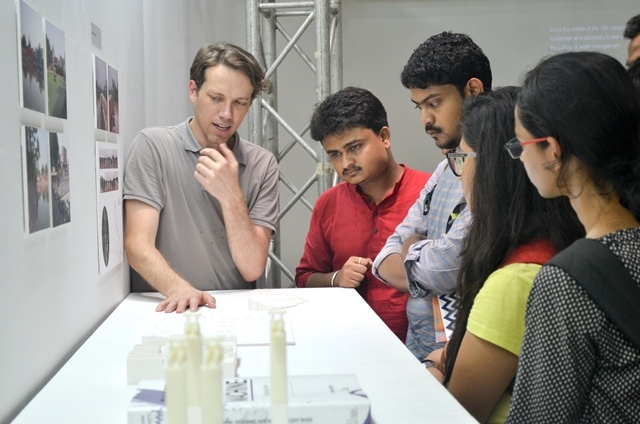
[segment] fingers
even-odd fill
[[[161,312],[170,313],[174,312],[178,313],[182,313],[188,310],[191,312],[196,312],[202,304],[210,308],[216,308],[216,300],[212,295],[206,292],[196,290],[188,295],[177,296],[171,296],[159,303],[156,309],[156,312]]]
[[[367,269],[371,266],[373,262],[372,259],[363,257],[351,257],[347,262],[347,264],[351,264],[355,270],[360,271],[358,272],[366,273]]]
[[[205,292],[203,296],[203,304],[210,308],[215,308],[216,306],[216,301],[214,297],[210,294]]]
[[[220,151],[212,148],[205,148],[200,150],[200,156],[199,161],[205,161],[209,159],[219,163],[225,161],[229,162],[230,164],[237,163],[237,161],[233,152],[226,144],[219,144]]]

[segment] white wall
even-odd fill
[[[5,0],[0,3],[0,47],[3,59],[0,63],[2,94],[0,98],[0,127],[3,133],[0,148],[0,178],[3,182],[0,234],[0,296],[3,305],[0,309],[0,422],[6,422],[35,393],[97,325],[128,293],[128,277],[122,264],[102,277],[98,277],[98,257],[93,110],[92,52],[99,55],[119,72],[120,106],[120,141],[131,139],[134,133],[144,126],[142,3],[134,1],[28,0],[29,5],[65,33],[66,55],[68,120],[61,121],[19,109],[16,13],[15,2]],[[67,135],[69,148],[71,203],[71,222],[62,226],[28,235],[24,232],[20,126],[25,123],[57,129]],[[102,51],[91,46],[91,22],[102,28]]]
[[[0,211],[0,299],[4,300],[0,315],[0,422],[8,422],[109,312],[128,292],[128,271],[124,265],[98,278],[91,53],[97,53],[119,71],[121,132],[118,140],[125,154],[136,132],[145,126],[177,124],[193,112],[187,94],[188,70],[195,52],[203,43],[226,40],[246,47],[244,2],[239,0],[29,0],[29,4],[66,34],[69,119],[61,124],[35,114],[23,113],[18,106],[18,74],[15,5],[12,0],[0,1],[1,92],[0,101],[0,126],[3,140],[0,144],[0,176],[4,206]],[[550,52],[550,28],[601,25],[623,25],[630,16],[640,13],[636,0],[593,1],[455,0],[404,1],[396,0],[343,0],[344,85],[358,85],[369,89],[381,98],[389,114],[395,158],[417,169],[432,170],[442,157],[425,134],[398,76],[413,49],[430,35],[446,30],[468,33],[485,50],[493,65],[495,86],[518,83],[524,71]],[[71,145],[72,222],[68,225],[29,236],[24,234],[22,199],[20,125],[26,121],[61,126]],[[278,71],[280,111],[295,128],[301,128],[311,114],[315,100],[315,77],[294,53]],[[293,271],[299,260],[311,212],[299,204],[286,217],[281,227],[284,263]],[[297,147],[280,163],[284,172],[299,188],[313,172],[314,163]],[[101,52],[90,46],[90,22],[102,28],[103,47]],[[619,47],[607,51],[622,61],[625,57],[626,41],[618,39]],[[301,40],[308,54],[313,57],[314,36],[312,31]],[[292,19],[286,26],[292,35],[301,21]],[[281,129],[281,149],[291,138]],[[307,197],[312,204],[318,192],[313,186]],[[282,187],[282,206],[292,195]],[[599,31],[603,36],[619,32]],[[245,125],[239,131],[246,138]]]

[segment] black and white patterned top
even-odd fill
[[[516,382],[507,423],[640,423],[640,350],[609,321],[581,286],[563,270],[554,266],[544,266],[536,278],[527,304],[526,329],[518,369]],[[615,253],[640,286],[640,228],[614,232],[598,239]],[[640,299],[636,299],[637,304],[640,309]]]

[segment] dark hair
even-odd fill
[[[461,127],[464,140],[477,154],[473,179],[471,199],[474,217],[463,243],[460,268],[457,281],[458,311],[452,336],[446,347],[445,364],[445,385],[449,382],[461,342],[466,332],[469,315],[476,296],[491,273],[497,270],[515,248],[534,241],[547,240],[559,251],[584,235],[584,230],[567,198],[563,197],[548,200],[541,197],[529,179],[521,162],[511,158],[503,147],[506,142],[514,137],[514,110],[519,87],[505,87],[467,99],[464,104],[461,120]]]
[[[632,81],[632,82],[636,89],[638,94],[640,95],[640,59],[636,59],[627,69],[627,71]]]
[[[584,167],[600,195],[607,196],[613,193],[618,195],[623,206],[631,211],[636,218],[640,219],[640,100],[628,74],[617,60],[605,54],[592,52],[569,52],[550,57],[540,62],[525,78],[523,89],[518,98],[519,118],[524,128],[535,137],[555,137],[561,147],[560,166],[559,187],[566,187],[567,165],[574,157]]]
[[[252,100],[261,91],[269,89],[270,85],[269,81],[265,79],[265,72],[253,55],[238,46],[225,42],[220,42],[215,44],[208,44],[201,47],[198,51],[194,59],[190,69],[190,79],[196,83],[197,90],[199,90],[205,80],[205,74],[207,69],[220,64],[241,72],[245,74],[249,79],[254,89],[252,93]]]
[[[386,111],[380,100],[368,90],[356,87],[347,87],[329,96],[316,107],[311,118],[310,131],[312,139],[322,142],[328,136],[340,134],[346,130],[354,128],[362,128],[371,129],[375,134],[379,134],[381,129],[388,124]]]
[[[625,27],[623,34],[624,38],[631,40],[640,34],[640,14],[629,19]]]
[[[405,88],[413,88],[424,89],[434,85],[444,85],[453,84],[464,99],[464,89],[468,81],[472,78],[478,78],[483,84],[485,91],[491,91],[492,75],[489,60],[482,50],[468,35],[448,32],[443,32],[429,38],[417,47],[410,57],[401,74],[401,82]]]

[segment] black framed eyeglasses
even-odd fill
[[[521,141],[516,137],[508,141],[504,146],[505,148],[513,159],[519,159],[523,152],[523,146],[536,143],[547,141],[547,137],[544,137]]]
[[[450,168],[454,175],[461,177],[462,169],[467,158],[476,158],[476,152],[451,152],[446,154],[447,160]]]

